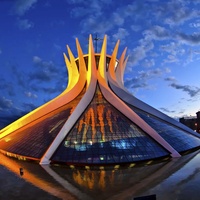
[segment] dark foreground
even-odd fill
[[[10,171],[6,168],[5,167],[0,165],[0,199],[3,200],[14,200],[18,199],[34,200],[56,200],[61,199],[54,196],[26,181],[22,178],[14,173]],[[37,199],[36,197],[37,195]]]
[[[118,168],[118,166],[112,169],[91,170],[87,169],[66,168],[57,166],[48,166],[42,167],[35,163],[20,161],[6,157],[0,153],[0,199],[5,200],[25,200],[56,200],[60,199],[69,200],[74,200],[78,199],[83,200],[109,200],[131,200],[137,197],[156,194],[156,200],[169,200],[173,199],[180,200],[199,200],[200,192],[200,164],[200,152],[196,152],[178,159],[173,159],[173,160],[146,166],[135,167],[131,168]],[[20,175],[20,168],[23,168],[23,175]]]

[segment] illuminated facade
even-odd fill
[[[200,142],[199,135],[187,127],[141,101],[130,94],[125,88],[123,82],[123,75],[127,60],[125,57],[126,49],[123,52],[119,60],[117,60],[117,55],[119,43],[118,40],[111,56],[106,54],[107,36],[104,37],[102,48],[100,53],[94,53],[92,38],[90,35],[88,54],[84,55],[77,39],[76,42],[78,54],[78,59],[74,57],[69,47],[67,46],[69,58],[64,54],[65,61],[68,71],[68,85],[65,91],[54,99],[33,111],[1,130],[0,131],[0,148],[1,152],[9,156],[17,157],[19,159],[26,159],[35,160],[43,164],[55,163],[93,165],[131,163],[167,157],[180,157],[182,153],[195,149],[200,148]]]

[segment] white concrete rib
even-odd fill
[[[145,103],[138,99],[128,92],[128,90],[124,87],[123,76],[123,75],[127,60],[127,58],[125,59],[124,60],[125,56],[126,49],[125,49],[119,61],[119,63],[116,69],[114,69],[114,67],[110,65],[108,71],[108,81],[111,88],[116,95],[124,101],[129,104],[147,113],[157,117],[166,122],[172,125],[197,137],[200,138],[200,135],[195,132],[186,126],[156,109],[149,105]]]
[[[109,87],[108,84],[106,69],[106,68],[102,66],[106,66],[106,38],[105,36],[101,52],[98,70],[98,82],[102,93],[106,100],[110,103],[117,109],[133,122],[137,125],[146,133],[152,138],[156,141],[168,151],[170,152],[172,157],[180,157],[180,154],[168,143],[151,127],[142,119],[131,109],[116,95],[113,92]],[[116,55],[115,51],[117,51],[117,49],[116,48],[113,54],[114,59],[116,60]],[[110,67],[108,68],[113,67],[114,70],[114,66],[109,66]],[[112,65],[114,63],[110,62],[111,64]]]
[[[65,54],[64,55],[66,66],[68,70],[68,84],[66,89],[59,95],[55,98],[43,105],[34,110],[7,126],[1,130],[0,131],[0,138],[2,138],[16,130],[21,128],[28,124],[33,122],[41,117],[42,117],[62,106],[70,102],[82,91],[85,84],[84,74],[79,74],[76,63],[75,64],[75,59],[68,46],[67,45],[68,52],[70,56],[70,62],[69,60]]]
[[[90,103],[94,95],[96,88],[97,79],[96,70],[96,65],[92,40],[92,38],[90,35],[89,42],[89,46],[88,65],[88,69],[87,74],[84,74],[87,80],[88,85],[87,86],[86,91],[82,98],[62,128],[42,158],[40,162],[41,165],[48,164],[50,163],[50,159],[58,147],[59,146],[75,124],[81,115],[85,110]],[[79,59],[81,58],[80,62],[81,62],[81,60],[84,62],[82,51],[80,52],[79,50]],[[80,63],[82,65],[83,63]]]

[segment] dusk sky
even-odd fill
[[[172,117],[177,118],[184,116],[195,116],[200,109],[200,0],[140,0],[136,1],[130,0],[29,0],[0,0],[0,7],[0,88],[0,128],[17,118],[45,103],[60,94],[67,87],[67,72],[63,57],[63,52],[67,53],[66,45],[69,45],[73,53],[77,57],[75,38],[78,37],[84,53],[88,53],[88,41],[89,33],[102,39],[106,33],[108,37],[108,54],[111,54],[116,42],[120,39],[118,59],[126,46],[128,48],[127,53],[129,60],[125,72],[124,80],[126,88],[136,97]],[[101,41],[99,41],[97,52],[101,47]]]

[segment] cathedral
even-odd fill
[[[196,132],[133,96],[124,86],[124,71],[127,63],[126,48],[122,53],[118,59],[119,40],[115,46],[111,56],[106,53],[107,45],[107,36],[104,37],[100,53],[95,52],[94,49],[92,36],[90,34],[88,49],[88,54],[84,54],[77,38],[76,43],[78,56],[76,59],[68,46],[67,47],[68,55],[64,54],[64,58],[68,72],[68,83],[67,87],[60,95],[17,120],[11,124],[0,130],[0,150],[3,154],[23,160],[32,160],[36,161],[42,165],[50,164],[81,165],[86,165],[129,164],[144,161],[174,157],[180,157],[184,154],[197,149],[200,147],[200,137]]]

